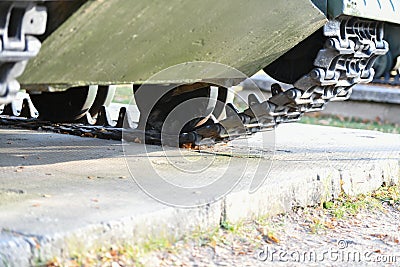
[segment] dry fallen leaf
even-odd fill
[[[313,217],[312,220],[313,223],[318,224],[320,223],[320,219],[318,218]]]
[[[22,172],[24,168],[23,166],[21,166],[17,167],[18,168],[14,171],[17,172]]]
[[[268,236],[268,239],[273,241],[275,243],[279,243],[280,241],[278,238],[271,233],[268,233],[267,238]]]
[[[328,222],[324,222],[324,226],[330,229],[334,229],[336,227],[332,224],[334,223]]]
[[[214,239],[212,239],[209,243],[208,245],[214,249],[215,249],[216,245],[216,240]]]
[[[118,254],[118,252],[116,250],[112,249],[110,249],[110,253],[112,257],[116,257]]]
[[[187,144],[182,144],[181,147],[187,149],[192,149],[192,144],[190,143],[185,143]]]
[[[371,234],[371,236],[376,237],[381,239],[387,237],[387,235],[385,234]]]
[[[84,133],[83,136],[86,137],[93,137],[93,134],[91,133]]]

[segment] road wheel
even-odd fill
[[[30,96],[33,103],[39,113],[39,119],[55,122],[73,122],[83,117],[85,114],[91,108],[95,101],[98,90],[98,86],[90,85],[92,86],[82,86],[70,88],[65,91],[59,92],[44,92],[40,94],[31,94]]]

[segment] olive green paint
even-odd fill
[[[20,79],[25,88],[46,90],[48,85],[55,87],[88,84],[100,84],[141,83],[159,71],[176,64],[194,61],[208,61],[222,63],[238,69],[251,76],[326,23],[326,18],[310,0],[223,0],[219,1],[211,0],[95,0],[87,3],[48,38],[44,41],[40,54],[28,64],[26,71]]]

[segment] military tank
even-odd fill
[[[72,122],[89,115],[95,118],[101,108],[110,98],[114,92],[112,84],[132,84],[132,94],[136,94],[138,107],[141,113],[139,128],[154,136],[158,135],[167,116],[175,107],[192,98],[200,97],[211,100],[198,105],[202,115],[193,114],[197,119],[185,124],[181,133],[182,142],[197,142],[203,138],[223,139],[237,130],[237,135],[246,134],[265,128],[272,128],[281,123],[298,120],[304,113],[321,110],[327,102],[348,99],[353,84],[370,82],[376,75],[373,67],[377,58],[386,59],[398,53],[398,49],[389,50],[388,41],[397,30],[400,22],[400,0],[365,1],[361,0],[300,0],[204,1],[154,1],[128,0],[92,1],[79,0],[71,1],[3,1],[0,6],[2,21],[0,25],[3,49],[0,53],[1,69],[1,103],[8,103],[19,88],[16,78],[30,95],[33,103],[39,111],[39,119],[57,122]],[[205,69],[171,78],[154,75],[160,71],[184,62],[215,62],[239,71],[248,77],[262,69],[276,80],[294,85],[292,89],[284,90],[277,84],[273,85],[271,98],[262,102],[252,95],[248,100],[249,107],[241,112],[227,102],[227,88],[241,82],[244,78]],[[217,118],[222,111],[218,103],[223,103],[225,118],[219,122],[209,117],[213,114]],[[384,28],[396,29],[388,31],[390,35],[384,35]],[[159,95],[155,102],[153,94]],[[47,18],[47,28],[43,27]]]

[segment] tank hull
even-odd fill
[[[206,0],[202,1],[191,0],[183,1],[176,0],[168,1],[119,0],[101,1],[88,1],[45,40],[38,56],[30,62],[20,80],[24,88],[37,91],[60,90],[73,86],[95,84],[101,85],[131,83],[140,84],[159,71],[180,63],[196,61],[208,61],[222,63],[237,69],[248,75],[252,75],[276,59],[325,24],[327,20],[325,15],[308,0],[259,0],[243,1],[239,0],[221,1]],[[198,76],[203,79],[208,77]]]

